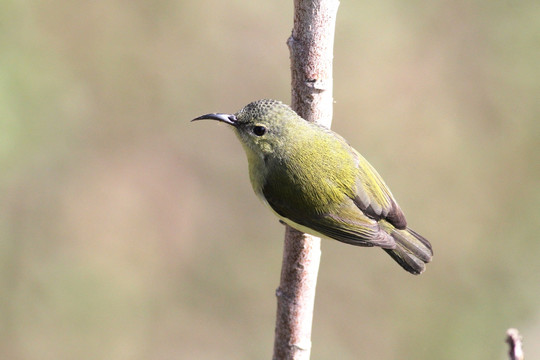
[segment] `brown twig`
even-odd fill
[[[509,345],[509,360],[524,360],[524,354],[522,348],[522,339],[517,329],[513,328],[509,328],[506,333],[507,337],[506,336],[506,341]]]
[[[294,25],[292,33],[287,42],[290,52],[292,80],[292,107],[302,118],[330,127],[332,116],[332,68],[334,31],[339,0],[294,0]],[[283,260],[280,284],[276,292],[278,304],[277,311],[273,359],[309,359],[311,348],[311,332],[315,294],[320,255],[320,239],[300,232],[287,226],[285,235]]]

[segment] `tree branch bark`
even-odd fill
[[[332,118],[333,105],[332,88],[332,69],[334,34],[337,11],[339,4],[339,0],[294,0],[294,25],[292,33],[287,42],[290,51],[292,84],[292,108],[305,119],[330,127]],[[320,239],[300,232],[287,226],[285,234],[283,259],[280,284],[276,292],[278,305],[277,310],[273,359],[279,360],[284,359],[309,359],[311,348],[311,333],[315,293],[320,257]]]
[[[518,331],[518,330],[514,328],[507,329],[507,336],[506,341],[509,345],[509,360],[524,360],[524,354],[522,348],[522,341],[521,336]]]

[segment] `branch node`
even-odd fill
[[[294,343],[289,345],[296,350],[305,351],[310,351],[311,347],[311,341],[307,340],[303,342]]]
[[[320,92],[327,90],[328,86],[328,82],[321,79],[308,79],[308,80],[303,83],[307,86],[307,87]]]

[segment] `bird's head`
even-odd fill
[[[278,154],[284,151],[296,129],[302,126],[305,121],[299,116],[287,105],[281,102],[274,100],[265,99],[253,102],[247,105],[235,114],[214,113],[203,115],[191,121],[210,119],[226,123],[233,127],[238,137],[247,151],[249,150],[260,157],[264,157],[271,154]]]

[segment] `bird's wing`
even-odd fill
[[[353,245],[369,247],[374,246],[379,246],[388,249],[394,249],[396,245],[394,240],[390,235],[380,228],[378,221],[367,216],[357,206],[352,199],[345,197],[343,203],[338,206],[333,206],[331,211],[326,213],[318,213],[315,211],[300,211],[293,206],[292,207],[290,202],[279,200],[285,198],[281,196],[274,197],[272,191],[267,191],[263,188],[265,199],[269,206],[281,217],[292,222],[291,226],[308,233],[316,235],[320,235]]]
[[[314,218],[308,218],[305,226],[327,237],[346,243],[359,246],[379,246],[386,249],[394,249],[396,245],[394,239],[387,233],[381,229],[377,221],[364,215],[362,211],[352,203],[346,204],[339,209],[335,210],[330,213],[318,215]]]
[[[357,160],[357,166],[360,173],[356,185],[356,189],[355,196],[353,200],[356,205],[368,216],[376,220],[384,219],[394,226],[399,229],[405,229],[407,225],[406,220],[404,215],[389,189],[375,169],[369,163],[363,156],[353,149]]]

